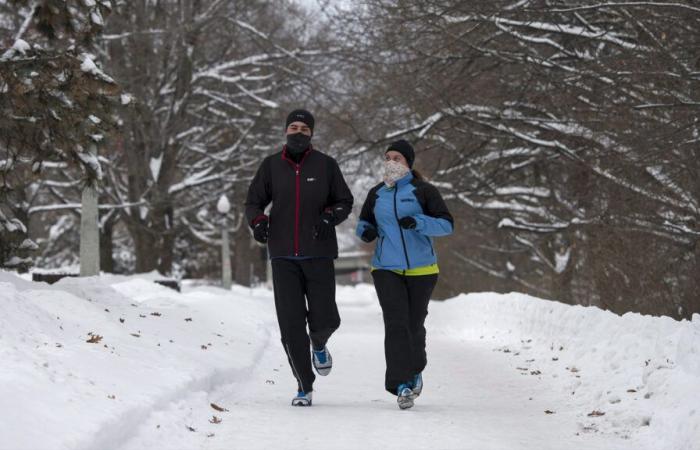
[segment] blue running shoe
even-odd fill
[[[415,396],[409,385],[405,383],[398,386],[397,391],[397,400],[399,408],[402,410],[408,409],[414,406],[414,400]]]
[[[292,400],[292,406],[297,406],[304,407],[312,405],[312,392],[306,393],[299,391],[296,396]]]
[[[409,385],[411,388],[413,392],[415,397],[418,397],[421,393],[423,388],[423,384],[422,373],[418,373],[420,374],[415,375],[412,381]]]
[[[318,351],[316,350],[312,350],[313,357],[312,359],[313,365],[317,373],[321,376],[327,376],[331,372],[332,366],[332,358],[326,346],[322,350]]]

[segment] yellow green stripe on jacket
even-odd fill
[[[429,265],[415,268],[403,270],[391,270],[391,271],[400,275],[409,276],[420,276],[438,274],[439,272],[439,268],[437,263]],[[374,267],[371,267],[371,271],[380,270]]]

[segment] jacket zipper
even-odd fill
[[[301,166],[306,158],[312,150],[311,146],[304,154],[298,164],[285,156],[286,149],[286,145],[283,149],[282,159],[286,160],[294,167],[295,175],[295,221],[294,244],[294,256],[299,256],[299,232],[300,210],[300,174]]]
[[[296,192],[295,196],[296,200],[295,209],[295,224],[294,247],[294,256],[299,256],[299,227],[300,205],[300,164],[295,164],[295,184]]]
[[[394,189],[395,189],[394,194],[394,210],[395,216],[400,233],[403,248],[407,266],[407,270],[411,268],[410,264],[406,245],[403,230],[399,224],[399,220],[397,206],[397,201],[398,185],[396,185]],[[405,270],[404,273],[405,275]]]

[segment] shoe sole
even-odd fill
[[[314,367],[319,376],[326,376],[331,372],[332,366],[331,367],[319,368],[315,366]]]
[[[330,365],[326,366],[318,366],[315,357],[312,357],[313,366],[318,375],[322,376],[326,376],[331,372],[332,366],[332,358],[329,353],[329,359]]]
[[[398,405],[401,410],[409,409],[410,408],[414,406],[414,403],[413,398],[409,397],[400,397],[398,400]]]

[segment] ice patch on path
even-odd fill
[[[692,321],[679,321],[666,317],[654,317],[631,313],[621,316],[593,307],[573,306],[513,293],[504,295],[483,293],[462,295],[442,303],[433,302],[428,322],[438,324],[428,329],[474,340],[493,341],[495,350],[513,358],[513,369],[531,375],[557,380],[564,390],[569,392],[579,411],[581,433],[612,433],[626,439],[633,438],[660,450],[700,450],[700,315],[694,315]]]

